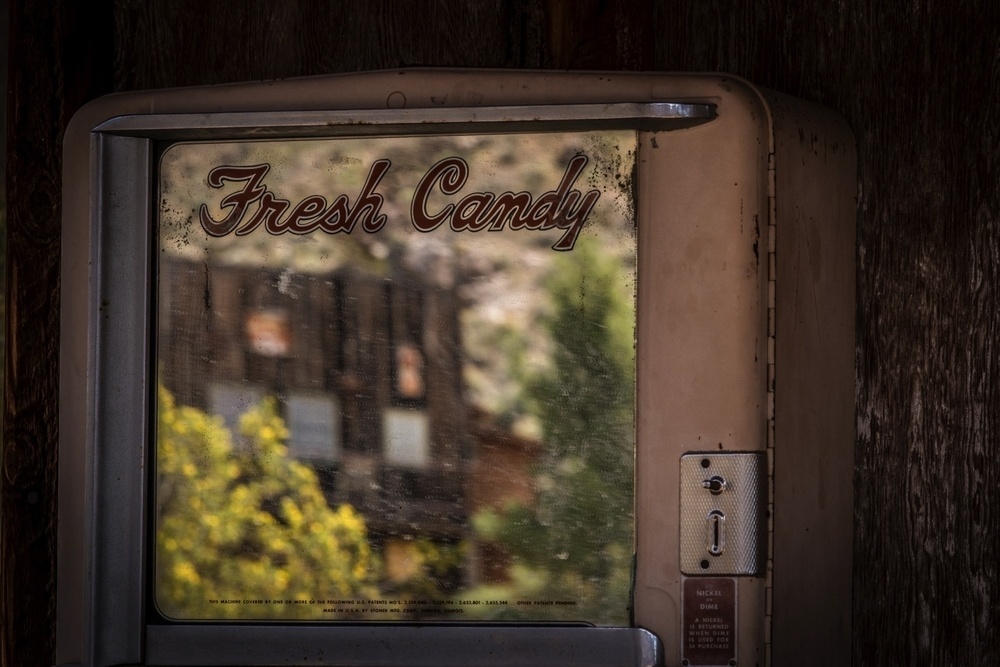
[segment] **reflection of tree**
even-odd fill
[[[501,514],[481,514],[475,522],[485,538],[500,541],[520,564],[512,570],[514,590],[507,595],[556,600],[574,600],[578,603],[566,617],[606,624],[627,623],[633,547],[634,354],[633,347],[634,310],[623,292],[620,273],[613,260],[602,259],[590,244],[581,244],[576,251],[561,261],[548,287],[554,309],[547,326],[553,345],[553,367],[527,382],[527,401],[541,423],[546,450],[536,480],[538,491],[534,506],[511,506]]]
[[[231,435],[218,418],[191,407],[177,406],[169,392],[160,388],[157,443],[157,499],[156,599],[163,614],[179,618],[305,618],[322,616],[322,604],[308,604],[311,599],[373,597],[376,568],[363,519],[347,504],[333,510],[327,505],[312,469],[289,458],[282,442],[288,433],[270,401],[252,409],[241,418],[241,429],[249,443],[249,451],[234,451]],[[226,600],[264,600],[265,604],[225,604]]]

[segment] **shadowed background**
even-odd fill
[[[1000,445],[1000,314],[997,297],[1000,256],[1000,128],[1000,6],[987,0],[827,1],[813,0],[485,0],[460,4],[450,1],[238,2],[96,0],[85,5],[64,0],[23,0],[10,5],[7,153],[8,240],[4,434],[0,504],[0,587],[3,601],[0,652],[4,667],[47,666],[53,654],[61,139],[67,121],[84,102],[108,92],[412,66],[690,71],[729,71],[767,87],[827,105],[841,113],[855,130],[859,148],[856,473],[855,482],[854,665],[1000,664],[1000,640],[994,631],[1000,611],[1000,501]]]

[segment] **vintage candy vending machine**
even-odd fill
[[[66,137],[60,479],[58,661],[63,665],[747,665],[841,665],[850,663],[854,394],[854,273],[855,157],[852,133],[834,113],[725,75],[403,70],[208,88],[133,93],[100,99],[77,114]]]

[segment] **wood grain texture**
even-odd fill
[[[0,651],[5,667],[47,665],[51,657],[58,280],[59,139],[66,120],[79,103],[114,85],[117,90],[265,79],[402,66],[537,67],[732,71],[759,84],[828,105],[843,114],[856,131],[859,147],[856,517],[854,599],[855,665],[999,664],[1000,535],[1000,312],[997,293],[1000,277],[1000,127],[1000,6],[987,0],[866,1],[732,0],[595,1],[541,0],[315,2],[296,0],[270,3],[110,0],[73,10],[68,3],[28,0],[12,4],[8,148],[9,245],[5,431],[0,546],[4,611]]]
[[[55,600],[54,595],[57,449],[59,309],[60,171],[63,127],[80,103],[110,88],[110,77],[98,61],[109,52],[92,40],[98,35],[86,30],[90,20],[100,17],[98,12],[84,20],[77,11],[61,2],[28,2],[10,3],[9,77],[6,174],[8,227],[6,281],[7,309],[4,381],[4,437],[0,487],[0,588],[4,614],[0,626],[0,659],[3,665],[50,665],[54,643]]]
[[[337,72],[417,66],[452,67],[543,67],[544,11],[530,2],[491,0],[458,4],[447,0],[373,0],[369,2],[311,2],[304,0],[275,3],[200,2],[188,0],[177,2],[145,2],[141,0],[120,0],[116,4],[116,30],[121,39],[116,58],[116,87],[121,90],[283,78]]]
[[[627,70],[651,69],[653,54],[652,26],[653,6],[651,2],[632,2],[628,0],[545,0],[547,18],[549,66],[554,69]]]

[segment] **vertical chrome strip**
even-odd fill
[[[85,634],[85,664],[106,665],[141,661],[142,656],[148,408],[149,270],[152,141],[103,135],[97,138],[100,175],[96,197],[95,226],[91,256],[95,283],[91,292],[92,339],[96,346],[90,388],[93,393],[91,420],[93,437],[88,444],[88,459],[93,463],[88,478],[88,508],[91,516],[87,592],[92,602],[85,607],[93,610]]]

